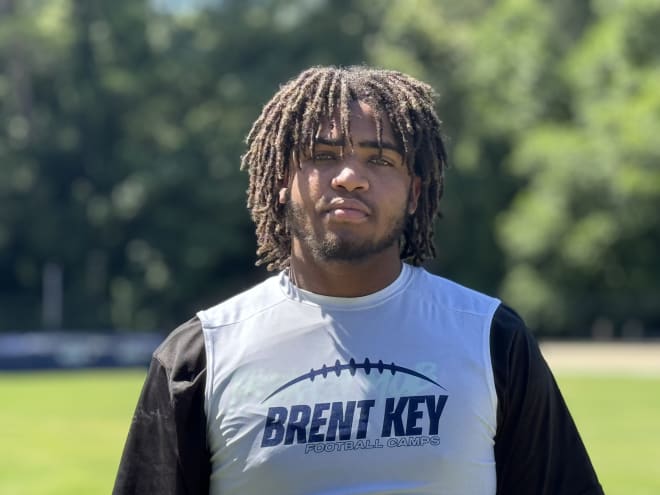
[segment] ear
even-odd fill
[[[278,202],[281,204],[287,204],[289,197],[289,188],[294,174],[293,169],[295,171],[298,167],[299,161],[298,154],[295,150],[291,150],[290,159],[289,163],[285,166],[285,175],[282,182],[284,186],[280,188],[278,195]]]
[[[417,208],[418,204],[419,197],[421,192],[421,178],[418,176],[413,176],[410,187],[410,190],[408,206],[408,212],[410,215],[414,214]]]

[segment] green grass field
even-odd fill
[[[0,374],[0,446],[0,495],[90,495],[110,493],[120,454],[145,371],[114,371]],[[595,375],[584,376],[558,374],[558,381],[581,432],[607,495],[657,495],[660,491],[660,420],[660,377],[651,378]]]
[[[581,433],[606,494],[611,495],[660,495],[660,377],[638,377],[609,375],[575,376],[559,374],[557,380]]]

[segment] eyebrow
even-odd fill
[[[365,140],[358,143],[359,147],[380,149],[381,148],[391,150],[403,155],[401,147],[388,141],[383,141],[379,144],[377,140]],[[315,140],[315,144],[321,144],[336,147],[344,147],[346,142],[343,138],[337,139],[329,139],[322,137],[317,137]]]

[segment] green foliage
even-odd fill
[[[0,187],[0,198],[5,206],[0,214],[0,269],[3,273],[1,310],[4,328],[38,327],[41,269],[51,261],[63,267],[65,284],[65,327],[108,326],[123,329],[169,327],[190,316],[193,311],[254,283],[262,274],[253,267],[255,244],[244,201],[247,178],[238,170],[243,139],[263,103],[281,82],[311,63],[359,63],[363,57],[355,47],[356,37],[367,28],[358,11],[327,22],[314,1],[299,9],[285,7],[286,2],[262,2],[246,8],[244,2],[226,1],[214,8],[181,14],[155,10],[145,1],[94,2],[62,0],[50,10],[33,3],[20,3],[2,21],[2,28],[15,34],[19,26],[19,44],[30,57],[19,56],[6,45],[4,60],[21,68],[22,79],[5,82],[8,98],[2,112],[8,123],[6,135],[0,136],[0,161],[10,182]],[[325,53],[307,53],[307,47],[333,34],[336,43]]]
[[[459,10],[444,2],[395,2],[383,20],[383,33],[371,54],[378,63],[406,69],[432,82],[440,90],[440,114],[447,124],[454,169],[449,171],[445,206],[446,218],[439,226],[437,239],[442,254],[432,268],[478,288],[498,294],[520,311],[532,327],[544,333],[576,333],[575,328],[598,331],[597,327],[636,328],[657,329],[660,324],[660,287],[658,283],[660,267],[654,255],[660,243],[656,211],[660,204],[658,154],[660,124],[657,41],[660,6],[653,1],[598,2],[591,11],[587,4],[562,1],[506,0],[491,3],[474,1]],[[419,11],[425,13],[422,22],[409,22]]]
[[[618,330],[627,327],[660,328],[659,206],[660,202],[660,55],[657,49],[660,30],[660,7],[655,0],[575,2],[568,0],[365,1],[286,0],[206,0],[190,3],[141,0],[52,0],[48,2],[6,0],[0,4],[0,194],[0,309],[2,329],[39,328],[43,267],[53,262],[64,270],[64,327],[169,328],[194,312],[256,282],[266,274],[254,268],[255,235],[244,205],[247,177],[238,170],[244,136],[262,106],[280,84],[309,65],[367,63],[406,71],[431,83],[439,91],[438,110],[445,123],[451,162],[441,220],[436,233],[439,256],[428,268],[475,288],[504,297],[539,332],[568,334],[604,322]]]
[[[660,141],[656,138],[660,125],[660,74],[652,41],[660,25],[660,5],[642,2],[630,2],[621,8],[604,8],[573,50],[560,60],[560,74],[571,95],[570,119],[536,124],[520,135],[510,159],[510,170],[524,181],[511,206],[498,220],[499,239],[511,262],[511,269],[504,279],[502,292],[518,302],[534,323],[544,327],[568,329],[572,325],[588,326],[598,318],[605,318],[620,326],[642,314],[652,326],[660,321],[658,276],[660,265],[656,257],[660,228],[656,212],[660,203]]]

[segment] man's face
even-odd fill
[[[383,122],[382,149],[378,148],[376,126],[371,107],[363,102],[352,102],[350,123],[354,149],[343,139],[337,118],[332,126],[330,121],[323,124],[317,139],[313,156],[303,155],[299,167],[293,167],[290,199],[286,205],[287,217],[292,238],[292,250],[311,255],[315,260],[330,261],[359,261],[388,250],[398,254],[398,243],[404,229],[407,216],[415,211],[420,188],[420,179],[409,174],[389,121]]]

